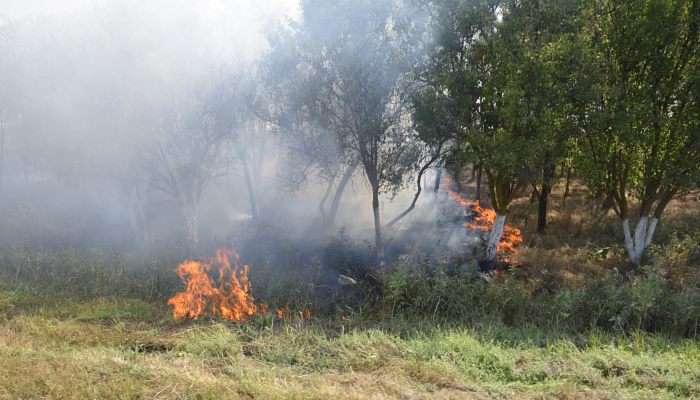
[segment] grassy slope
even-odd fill
[[[31,299],[13,292],[0,292],[0,398],[319,398],[574,398],[671,398],[700,397],[700,343],[639,334],[624,337],[595,332],[576,337],[544,334],[525,327],[516,329],[493,325],[469,329],[398,321],[384,322],[352,321],[292,321],[285,323],[262,317],[243,325],[209,320],[180,323],[172,320],[165,310],[134,300],[100,299],[84,303],[47,299]],[[404,335],[391,332],[412,332]]]

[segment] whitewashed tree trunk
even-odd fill
[[[622,221],[623,230],[624,234],[625,247],[627,251],[629,261],[634,263],[634,258],[635,250],[634,241],[631,235],[629,220],[625,218]]]
[[[486,250],[486,258],[489,262],[495,260],[497,253],[497,247],[499,243],[503,233],[505,224],[506,216],[505,214],[497,214],[488,239]]]
[[[658,223],[659,219],[655,217],[653,217],[650,224],[649,223],[648,229],[646,235],[645,244],[644,248],[648,248],[651,243],[656,227]]]
[[[658,218],[652,218],[651,222],[649,222],[649,218],[645,216],[639,218],[633,238],[631,234],[629,219],[623,219],[622,223],[625,240],[625,246],[628,256],[630,262],[636,266],[639,266],[643,253],[651,243],[658,222]]]
[[[648,218],[646,216],[642,216],[638,221],[635,230],[634,242],[635,250],[635,265],[638,265],[641,260],[641,255],[645,248],[644,244],[646,240],[645,236],[648,222]]]
[[[196,207],[190,206],[183,206],[183,213],[185,214],[187,234],[187,238],[190,246],[190,250],[193,255],[196,253],[198,246],[198,217]]]

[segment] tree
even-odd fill
[[[586,88],[581,86],[586,82],[585,67],[578,57],[580,49],[577,45],[578,27],[576,23],[579,5],[577,1],[561,1],[537,0],[533,1],[505,1],[501,9],[502,21],[498,26],[499,38],[500,56],[498,68],[505,84],[521,96],[511,98],[510,106],[518,117],[512,122],[538,146],[528,146],[532,152],[521,160],[526,164],[523,180],[530,183],[538,200],[537,232],[544,232],[547,222],[548,198],[557,177],[555,168],[569,153],[570,139],[575,132],[575,115],[569,103],[582,95]]]
[[[255,103],[258,96],[254,74],[244,69],[232,70],[232,66],[225,66],[223,71],[216,75],[215,86],[206,100],[208,109],[214,121],[214,125],[219,135],[231,144],[241,166],[248,196],[252,219],[257,221],[259,217],[258,207],[256,194],[259,188],[263,160],[264,160],[267,141],[267,129],[265,121],[258,116],[255,109]]]
[[[314,178],[326,185],[326,191],[317,205],[322,222],[320,231],[324,232],[332,227],[347,185],[351,182],[357,167],[357,162],[350,157],[350,153],[344,146],[344,140],[318,122],[323,119],[319,93],[324,83],[319,76],[320,71],[308,67],[308,63],[304,63],[306,47],[306,42],[299,38],[299,25],[292,26],[282,25],[270,35],[271,49],[259,65],[263,94],[257,112],[263,120],[267,121],[279,135],[285,147],[282,183],[287,190],[294,191],[303,189],[308,181]],[[330,197],[330,208],[325,207]]]
[[[525,159],[533,146],[520,123],[522,108],[518,106],[522,99],[522,92],[511,77],[515,68],[507,36],[501,32],[499,18],[505,10],[498,1],[465,2],[459,1],[446,1],[440,4],[445,7],[439,15],[445,30],[441,32],[437,56],[442,68],[441,93],[452,98],[456,105],[453,117],[457,124],[459,145],[454,148],[453,159],[480,165],[488,180],[489,196],[496,215],[486,246],[485,258],[490,261],[495,259],[497,246],[503,233],[508,207],[522,181]]]
[[[305,71],[315,91],[308,103],[317,124],[335,137],[342,158],[350,169],[354,165],[361,167],[371,189],[375,234],[375,251],[378,260],[383,261],[384,249],[379,204],[381,194],[395,192],[414,168],[419,157],[420,148],[417,133],[411,127],[407,105],[408,100],[403,91],[406,74],[415,63],[419,47],[414,34],[415,22],[407,5],[389,0],[375,1],[330,1],[314,0],[303,2],[303,22],[296,28],[295,37],[299,44],[299,68]]]
[[[160,116],[160,126],[153,140],[148,145],[150,151],[144,160],[148,177],[147,181],[152,188],[161,191],[176,200],[185,218],[187,235],[191,253],[195,253],[198,245],[198,208],[202,193],[214,179],[226,173],[231,163],[230,149],[225,142],[227,132],[217,127],[217,121],[212,112],[207,106],[206,96],[195,93],[183,93],[178,97],[174,98]]]
[[[424,149],[420,154],[418,173],[416,177],[416,190],[411,203],[406,209],[389,222],[386,226],[391,227],[411,212],[414,208],[422,192],[421,181],[425,172],[430,168],[442,163],[448,153],[449,142],[454,138],[455,128],[449,116],[453,114],[452,107],[454,106],[449,98],[440,94],[439,89],[436,85],[425,82],[412,96],[411,113],[415,129]],[[436,182],[440,179],[438,175]]]
[[[699,43],[700,1],[640,0],[629,2],[602,0],[594,3],[589,11],[593,23],[587,33],[600,75],[599,94],[588,117],[593,122],[581,138],[581,145],[587,149],[580,163],[590,186],[609,195],[615,212],[621,219],[625,245],[630,263],[638,267],[645,249],[651,244],[656,227],[668,203],[677,195],[698,187],[700,172],[700,132],[698,128],[698,94],[700,90],[700,48]],[[633,234],[630,225],[631,212],[630,197],[639,200],[638,220]]]

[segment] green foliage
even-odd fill
[[[698,128],[697,72],[700,67],[700,36],[697,31],[700,21],[700,9],[697,1],[639,0],[624,4],[613,0],[602,0],[589,3],[589,9],[584,13],[586,24],[585,37],[595,57],[590,65],[591,74],[597,81],[591,87],[596,95],[584,115],[587,121],[580,137],[579,165],[593,190],[611,195],[615,203],[615,210],[623,219],[629,216],[628,195],[641,200],[640,216],[661,216],[669,200],[677,193],[697,188],[700,158]]]

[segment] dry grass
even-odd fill
[[[544,234],[536,234],[537,203],[531,203],[527,192],[514,201],[510,208],[509,221],[523,231],[524,243],[519,249],[517,259],[522,265],[525,276],[551,280],[551,286],[577,286],[586,281],[603,278],[609,271],[616,269],[621,272],[627,272],[630,268],[622,244],[622,229],[618,218],[611,209],[607,212],[600,210],[600,201],[591,197],[586,187],[580,181],[571,181],[570,192],[565,206],[563,200],[563,185],[557,186],[550,197],[547,230]],[[700,230],[700,201],[697,197],[687,196],[670,202],[655,235],[656,250],[669,244],[677,232],[690,227],[688,230]],[[654,260],[649,260],[660,266],[670,276],[688,277],[694,273],[698,266],[695,260],[690,260],[677,252],[674,258],[656,251]],[[631,205],[633,212],[638,205],[634,201]]]
[[[285,323],[262,318],[243,325],[209,320],[179,323],[159,310],[138,302],[99,300],[57,309],[50,304],[23,306],[19,298],[12,317],[6,314],[0,325],[0,398],[143,398],[166,399],[195,398],[378,399],[427,399],[556,398],[569,399],[676,398],[700,396],[700,348],[696,341],[671,340],[639,334],[627,338],[592,332],[577,344],[564,338],[554,338],[546,345],[529,342],[526,331],[521,332],[518,342],[502,341],[496,331],[457,328],[424,327],[405,337],[392,333],[392,324],[358,329],[367,322],[293,321]],[[126,317],[110,313],[117,309],[134,311]]]

